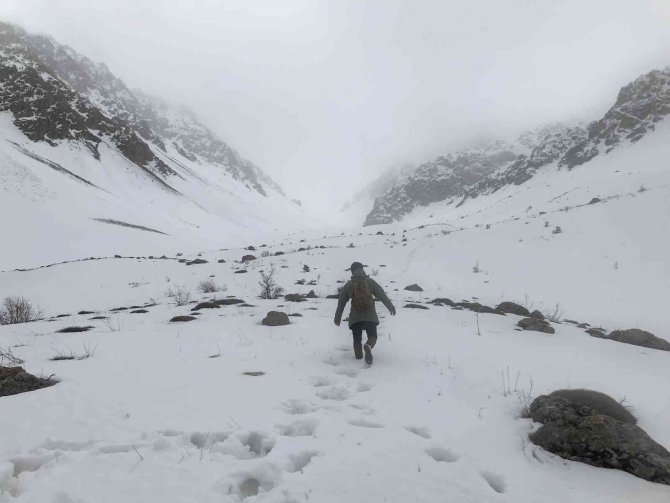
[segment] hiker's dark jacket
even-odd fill
[[[379,324],[379,319],[377,315],[374,303],[367,309],[360,311],[354,308],[352,303],[348,324],[350,328],[355,323],[362,321],[370,321]],[[335,320],[341,320],[344,309],[348,301],[352,298],[353,288],[353,281],[349,280],[342,288],[338,302],[338,306],[335,315]],[[393,310],[394,306],[388,298],[383,289],[378,283],[371,278],[366,276],[369,288],[373,296],[381,301],[389,310]],[[363,276],[366,273],[362,272]]]

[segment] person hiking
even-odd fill
[[[380,299],[393,317],[396,313],[396,309],[380,285],[365,274],[363,265],[359,262],[353,262],[348,270],[351,271],[352,278],[342,287],[339,298],[334,320],[335,326],[340,326],[342,314],[347,303],[351,298],[352,302],[348,323],[353,335],[353,346],[356,359],[361,359],[365,353],[365,362],[370,365],[373,359],[372,354],[372,349],[375,345],[377,340],[377,326],[379,322],[375,307],[375,298]],[[365,329],[367,336],[366,344],[362,346],[362,333]]]

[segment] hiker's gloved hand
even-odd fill
[[[396,311],[395,307],[391,307],[389,310],[389,311],[391,315],[391,316],[395,316],[396,315]]]
[[[334,323],[336,326],[340,326],[341,322],[342,321],[338,318],[336,318],[334,319]]]

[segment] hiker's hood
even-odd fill
[[[358,268],[352,271],[352,278],[362,277],[366,277],[367,276],[365,272],[362,268]]]

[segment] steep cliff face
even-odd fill
[[[670,114],[670,67],[663,70],[654,70],[622,88],[614,105],[602,118],[584,127],[555,124],[522,134],[513,145],[497,142],[484,148],[476,148],[452,153],[421,165],[412,173],[399,179],[387,190],[376,198],[373,209],[366,217],[365,225],[388,223],[401,219],[418,207],[441,201],[452,201],[462,203],[469,199],[497,191],[508,185],[520,185],[533,178],[540,169],[546,166],[553,166],[557,169],[572,169],[625,144],[633,143],[655,130],[657,124]]]
[[[366,219],[365,225],[381,224],[397,220],[418,206],[425,206],[432,203],[461,195],[464,189],[472,185],[497,169],[513,161],[517,156],[513,146],[504,142],[496,142],[483,148],[473,148],[441,156],[434,161],[423,164],[410,174],[400,179],[381,196],[376,199],[372,210]]]
[[[602,118],[592,123],[588,129],[588,136],[569,150],[559,162],[559,166],[564,166],[571,168],[585,163],[601,153],[607,153],[618,146],[627,142],[636,142],[650,132],[655,130],[656,124],[670,115],[670,66],[662,70],[654,70],[644,75],[622,88],[618,95],[616,102]]]

